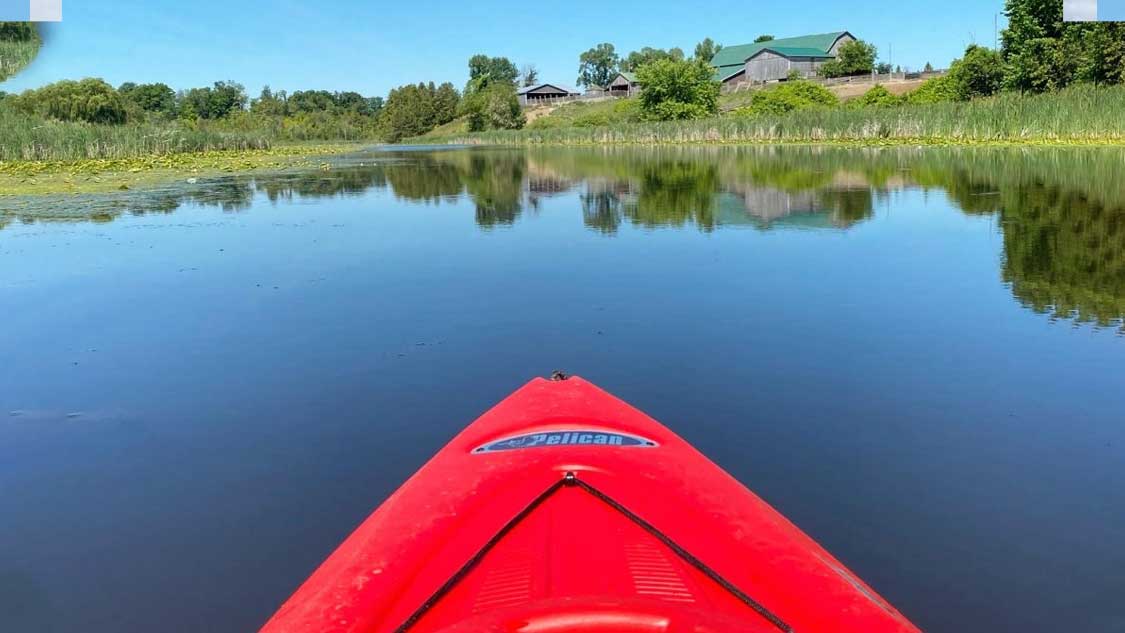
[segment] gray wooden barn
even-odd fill
[[[757,43],[725,47],[710,62],[716,69],[716,79],[726,84],[736,84],[746,82],[766,82],[784,80],[795,70],[803,77],[814,77],[823,64],[836,58],[840,47],[846,43],[857,39],[847,31],[778,39]]]

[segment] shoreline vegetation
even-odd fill
[[[28,22],[0,22],[0,82],[6,81],[10,77],[19,72],[34,60],[38,53],[42,43],[41,37],[35,24]]]
[[[311,143],[278,145],[270,148],[222,149],[185,153],[115,158],[37,161],[0,161],[0,201],[5,197],[32,195],[101,193],[134,189],[178,181],[199,179],[233,173],[321,169],[332,169],[327,157],[363,150],[370,145],[358,143]]]
[[[468,59],[469,82],[460,90],[451,83],[420,82],[393,88],[385,99],[347,91],[274,91],[266,85],[254,99],[233,80],[177,91],[163,83],[111,85],[98,78],[61,81],[16,95],[0,92],[0,193],[48,191],[54,185],[69,191],[104,185],[103,172],[131,187],[119,174],[190,174],[199,169],[225,171],[278,163],[278,156],[309,156],[299,144],[388,143],[483,145],[821,144],[846,145],[1125,145],[1125,23],[1065,23],[1062,0],[1005,0],[1004,12],[1009,21],[998,50],[972,44],[943,72],[902,95],[880,84],[844,101],[827,87],[794,71],[785,80],[724,95],[713,62],[723,47],[708,38],[698,44],[690,58],[681,49],[648,47],[620,56],[611,43],[600,43],[578,56],[579,83],[598,93],[626,72],[639,87],[631,95],[524,111],[517,90],[541,85],[535,65],[518,66],[507,58],[478,54]],[[886,74],[893,70],[872,44],[857,39],[843,45],[828,76]]]
[[[680,121],[637,121],[615,116],[614,111],[625,110],[620,101],[608,108],[598,104],[564,106],[522,130],[475,133],[441,130],[409,141],[422,144],[502,145],[694,144],[761,143],[888,145],[1015,145],[1125,145],[1125,87],[1078,86],[1057,92],[1031,95],[1008,93],[970,101],[954,101],[924,104],[904,104],[891,107],[810,107],[785,113],[754,116],[735,115]],[[551,125],[552,115],[563,121],[558,127]]]

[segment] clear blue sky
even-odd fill
[[[1098,14],[1099,20],[1116,21],[1125,21],[1125,0],[1099,0],[1098,5],[1099,10]]]
[[[971,42],[992,45],[994,16],[1002,9],[1002,0],[943,0],[935,2],[892,0],[818,0],[764,2],[759,0],[651,0],[644,2],[601,0],[537,2],[422,0],[412,2],[372,0],[299,1],[295,0],[63,0],[63,23],[47,27],[44,49],[32,66],[0,87],[10,93],[64,78],[101,77],[112,83],[164,81],[177,90],[233,78],[255,95],[265,83],[276,89],[355,90],[369,96],[382,95],[398,84],[421,81],[451,81],[460,88],[467,79],[466,60],[476,52],[507,56],[517,64],[535,63],[543,81],[575,82],[578,54],[595,44],[609,40],[622,54],[643,46],[680,47],[690,53],[696,42],[708,36],[723,44],[745,44],[762,32],[780,37],[845,29],[876,44],[884,60],[893,45],[893,62],[918,69],[928,61],[942,68]]]

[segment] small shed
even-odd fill
[[[641,88],[637,81],[634,73],[622,71],[617,74],[608,86],[606,92],[609,96],[624,97],[633,96],[639,93]]]
[[[550,83],[542,83],[536,85],[525,87],[517,91],[521,106],[529,106],[549,103],[579,97],[581,93],[576,89],[562,84]]]

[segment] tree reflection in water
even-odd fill
[[[403,202],[430,205],[471,203],[480,229],[513,226],[525,211],[536,211],[551,197],[573,198],[586,228],[610,237],[629,225],[651,230],[692,227],[708,232],[727,227],[748,227],[757,230],[848,230],[870,219],[877,202],[896,191],[915,189],[939,192],[965,214],[997,216],[1004,247],[1001,275],[1017,300],[1030,309],[1056,318],[1125,329],[1125,178],[1125,152],[1113,149],[851,149],[816,147],[661,147],[653,148],[571,148],[479,149],[371,153],[328,170],[217,178],[193,186],[179,185],[154,190],[82,197],[8,198],[0,203],[0,230],[14,222],[83,221],[106,222],[123,215],[169,214],[184,205],[215,207],[234,214],[252,208],[259,197],[270,202],[361,195],[372,190],[386,190]]]

